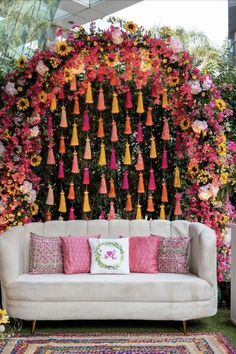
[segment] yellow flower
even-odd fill
[[[39,94],[38,98],[39,96],[39,101],[43,103],[45,103],[47,100],[47,93],[46,92],[42,90]]]
[[[196,74],[195,76],[194,74],[192,77],[193,80],[196,80],[197,78]]]
[[[167,69],[167,73],[173,72],[172,71],[172,67],[168,67]]]
[[[224,143],[220,143],[217,148],[218,155],[224,157],[226,156],[226,144]]]
[[[0,309],[0,324],[5,324],[9,322],[9,316],[7,315],[7,311],[4,309]]]
[[[132,21],[127,21],[124,27],[125,27],[126,30],[132,33],[132,34],[136,32],[138,28],[138,25],[136,24]]]
[[[182,118],[181,116],[180,125],[181,129],[185,131],[186,130],[190,128],[191,124],[190,119],[187,117],[183,116]]]
[[[188,172],[189,176],[193,178],[196,177],[197,173],[198,175],[199,169],[197,165],[193,165],[188,167]]]
[[[226,108],[226,104],[224,100],[222,99],[216,99],[215,102],[217,108],[221,111],[222,111]]]
[[[227,224],[229,221],[229,217],[227,215],[223,215],[222,213],[221,218],[220,222],[219,220],[220,224]]]
[[[164,37],[168,36],[166,37],[171,37],[173,34],[173,32],[171,28],[167,26],[165,26],[161,28],[159,32],[160,36]]]
[[[227,184],[229,175],[228,172],[223,172],[221,173],[219,179],[220,177],[220,181],[223,185],[226,184]]]
[[[67,68],[64,68],[64,77],[66,82],[68,82],[72,80],[73,76],[73,71]]]
[[[17,109],[21,111],[24,111],[28,108],[30,104],[29,105],[29,100],[26,98],[20,98],[17,102]]]
[[[65,41],[58,41],[56,44],[56,52],[61,56],[66,56],[71,52],[72,48],[70,47],[69,46],[67,42]]]
[[[27,60],[25,56],[21,55],[18,59],[16,63],[16,65],[18,68],[22,68],[22,69],[26,67],[27,65]]]
[[[42,161],[42,157],[39,155],[33,155],[31,158],[31,165],[35,167],[40,165],[41,161]]]
[[[179,84],[179,78],[177,77],[172,76],[170,77],[170,81],[169,85],[171,86],[175,86]]]
[[[60,62],[60,60],[54,57],[50,58],[50,63],[53,68],[57,68]]]
[[[38,213],[39,208],[37,204],[36,203],[32,203],[30,206],[30,210],[32,215],[37,215]]]
[[[207,184],[208,182],[209,173],[207,172],[208,171],[200,170],[197,177],[198,181],[204,184]]]
[[[109,54],[105,56],[105,61],[108,66],[113,67],[116,63],[117,65],[118,59],[118,55],[115,53],[109,53]]]

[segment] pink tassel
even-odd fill
[[[83,179],[82,184],[85,185],[89,185],[90,183],[90,176],[89,169],[88,167],[84,167],[83,174]]]
[[[108,220],[112,220],[116,219],[114,206],[114,202],[111,201],[110,204],[110,208],[108,216]]]
[[[102,194],[107,194],[107,186],[105,176],[106,175],[102,174],[101,179],[101,181],[99,193]]]
[[[138,153],[138,154],[136,166],[135,165],[136,171],[143,171],[144,169],[144,164],[142,154],[140,150]]]
[[[124,171],[123,176],[122,184],[121,189],[126,190],[130,189],[129,188],[128,172],[129,171]]]
[[[46,205],[54,205],[54,193],[51,185],[49,183],[48,188],[47,198],[46,201]]]
[[[74,209],[75,208],[71,207],[69,213],[69,220],[75,220]]]
[[[125,107],[127,109],[132,108],[133,106],[131,94],[130,90],[129,88],[126,92]]]
[[[56,162],[55,161],[54,153],[51,145],[49,145],[48,148],[47,163],[49,165],[55,165]]]
[[[115,121],[113,118],[112,123],[112,127],[111,138],[111,142],[117,142],[118,140],[117,130],[117,126]]]
[[[106,109],[104,99],[103,89],[101,88],[99,89],[98,102],[97,109],[100,111],[102,111]]]
[[[73,153],[73,160],[71,172],[74,173],[79,173],[78,160],[77,153],[75,150]]]
[[[105,215],[104,211],[101,211],[99,218],[101,220],[105,220]]]
[[[143,137],[142,124],[140,121],[138,124],[137,130],[136,141],[140,143],[143,142]]]
[[[164,121],[164,122],[162,134],[162,139],[166,141],[170,139],[170,134],[168,120],[165,116]]]
[[[85,109],[83,116],[82,131],[89,131],[90,129],[89,113],[88,109]]]
[[[176,199],[175,207],[174,211],[174,215],[177,216],[183,215],[182,214],[181,205],[180,200],[181,202],[181,193],[176,193],[175,197]]]
[[[48,136],[49,138],[53,136],[53,128],[52,117],[53,116],[49,115],[47,124],[47,128]]]
[[[112,148],[111,153],[109,165],[109,169],[111,170],[115,170],[117,169],[116,156],[116,152],[114,148]]]
[[[153,191],[156,190],[156,185],[155,180],[154,171],[151,167],[149,177],[148,191],[149,190]]]
[[[64,174],[64,165],[63,160],[60,160],[58,163],[58,178],[60,179],[64,179],[65,175]]]
[[[178,131],[177,130],[176,137],[175,150],[176,152],[180,152],[181,138],[181,133]]]
[[[162,163],[161,168],[165,170],[166,169],[168,169],[168,165],[167,152],[166,148],[164,147],[162,158]]]

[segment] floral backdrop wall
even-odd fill
[[[224,280],[229,268],[230,249],[224,243],[226,226],[233,212],[229,200],[220,198],[220,192],[229,179],[228,169],[234,160],[234,149],[227,149],[233,144],[225,140],[224,125],[232,115],[210,75],[201,72],[191,64],[191,58],[179,41],[172,39],[169,28],[164,28],[159,38],[154,38],[129,20],[121,27],[112,26],[104,31],[95,28],[93,23],[87,33],[83,27],[74,26],[67,34],[59,32],[55,45],[43,51],[37,51],[30,60],[20,56],[15,70],[6,76],[2,91],[0,117],[0,165],[1,169],[0,194],[0,233],[11,227],[32,221],[41,221],[54,219],[129,218],[184,219],[203,222],[215,230],[217,235],[218,257],[218,281]]]

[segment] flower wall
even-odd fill
[[[12,226],[36,220],[95,218],[155,218],[168,219],[181,218],[203,222],[215,230],[218,238],[218,280],[222,281],[229,265],[229,250],[224,244],[225,228],[228,221],[230,204],[219,199],[219,191],[228,181],[228,166],[232,158],[227,152],[227,144],[223,126],[232,114],[221,97],[210,76],[191,66],[191,57],[176,40],[172,39],[169,32],[163,30],[161,38],[153,38],[131,22],[127,22],[123,29],[112,26],[104,32],[91,26],[89,34],[81,27],[74,27],[65,39],[56,41],[55,45],[47,50],[38,52],[28,61],[24,58],[19,58],[16,70],[6,77],[2,93],[0,140],[0,161],[2,173],[0,184],[0,232]]]

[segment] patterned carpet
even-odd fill
[[[142,354],[146,353],[153,354],[191,354],[189,353],[200,354],[231,354],[236,353],[236,350],[223,335],[215,333],[198,333],[200,332],[187,335],[176,334],[134,333],[114,333],[58,334],[51,335],[46,334],[22,336],[6,339],[0,341],[0,353],[5,354],[72,354],[94,353],[107,354]]]

